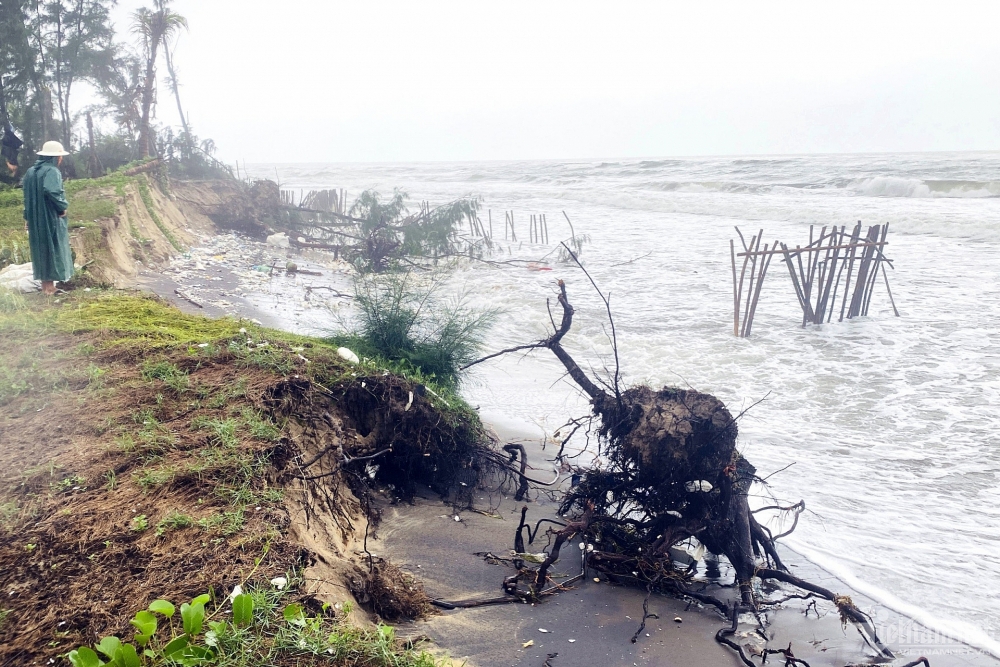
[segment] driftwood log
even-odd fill
[[[572,325],[574,310],[568,299],[565,282],[559,280],[557,299],[563,318],[548,339],[499,351],[473,363],[512,352],[541,348],[550,350],[590,400],[606,465],[586,470],[561,501],[560,514],[575,518],[546,532],[551,542],[544,560],[536,569],[515,560],[519,575],[505,579],[503,588],[512,600],[539,599],[559,586],[549,580],[549,568],[559,559],[562,546],[577,537],[585,544],[584,566],[636,587],[686,596],[714,606],[728,618],[737,618],[740,611],[756,612],[771,602],[761,598],[753,585],[755,578],[777,580],[835,604],[844,623],[853,622],[870,646],[886,659],[893,655],[880,641],[870,619],[854,605],[850,598],[800,579],[787,570],[777,552],[774,535],[757,520],[748,503],[748,493],[757,470],[737,451],[737,420],[717,397],[690,389],[621,387],[617,369],[603,387],[589,377],[561,344]],[[725,556],[733,567],[740,600],[733,604],[688,588],[695,568],[676,562],[670,551],[694,537],[712,554]],[[524,532],[533,543],[541,526],[526,526],[523,515],[515,537],[515,552],[525,553]],[[805,505],[800,503],[789,507],[770,506],[756,511],[775,510],[794,513],[796,522]],[[717,637],[721,643],[735,647],[723,629]],[[788,648],[788,663],[801,663]],[[610,301],[601,294],[611,317]],[[750,663],[740,648],[741,660]]]

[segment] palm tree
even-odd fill
[[[187,28],[187,19],[170,9],[168,0],[154,0],[154,9],[142,8],[133,14],[132,31],[142,37],[143,50],[146,61],[146,72],[143,84],[141,104],[141,116],[139,132],[139,146],[142,157],[148,157],[152,152],[152,138],[150,128],[150,110],[153,103],[156,82],[155,65],[159,47],[165,44],[172,35],[182,28]]]

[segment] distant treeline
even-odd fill
[[[182,107],[173,53],[178,36],[187,25],[186,19],[171,8],[169,0],[152,0],[152,6],[141,8],[132,15],[129,34],[116,34],[109,14],[116,0],[4,0],[0,5],[0,130],[4,135],[4,162],[0,162],[0,177],[11,183],[35,160],[35,153],[46,140],[58,140],[73,154],[64,166],[68,176],[99,175],[127,163],[154,155],[168,159],[173,170],[202,173],[216,169],[212,140],[199,141],[191,131]],[[154,123],[159,78],[157,66],[164,63],[167,75],[162,79],[179,112],[182,126],[178,131]],[[94,94],[85,96],[89,105],[79,103],[81,86],[88,86]]]

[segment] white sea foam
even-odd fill
[[[399,185],[417,200],[441,201],[478,193],[492,214],[495,233],[502,237],[503,211],[513,209],[520,239],[526,238],[528,215],[546,212],[553,241],[570,235],[561,211],[569,213],[577,232],[593,237],[583,256],[598,284],[611,293],[625,378],[633,382],[692,386],[722,397],[735,413],[767,395],[740,423],[742,448],[763,474],[796,463],[771,480],[773,490],[786,500],[805,499],[808,507],[791,544],[801,553],[866,594],[928,626],[995,653],[1000,598],[1000,272],[1000,153],[892,155],[384,165],[278,165],[282,181],[294,188],[344,187],[352,197],[369,186],[388,191]],[[750,340],[732,337],[730,242],[737,224],[749,235],[763,227],[766,241],[806,242],[810,226],[851,225],[858,221],[889,224],[890,283],[903,318],[895,319],[883,292],[876,293],[869,318],[804,330],[790,281],[780,263],[771,267]],[[566,344],[581,362],[597,369],[611,362],[603,306],[580,273],[564,265],[549,273],[477,265],[458,270],[450,280],[505,312],[490,345],[495,349],[543,337],[549,324],[545,306],[557,277],[567,279],[577,315]],[[549,354],[538,352],[480,366],[464,389],[471,402],[511,425],[519,422],[552,432],[568,417],[586,414],[588,405]],[[514,257],[537,258],[552,249],[500,243]],[[274,165],[261,165],[258,174],[274,177]]]

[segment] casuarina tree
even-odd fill
[[[139,133],[139,146],[142,157],[148,157],[153,149],[154,143],[151,133],[151,108],[154,102],[156,83],[156,75],[155,66],[160,47],[166,45],[171,36],[187,25],[186,18],[172,10],[168,0],[154,0],[154,9],[142,8],[133,14],[133,32],[140,36],[145,60],[145,77],[142,85],[141,114]]]

